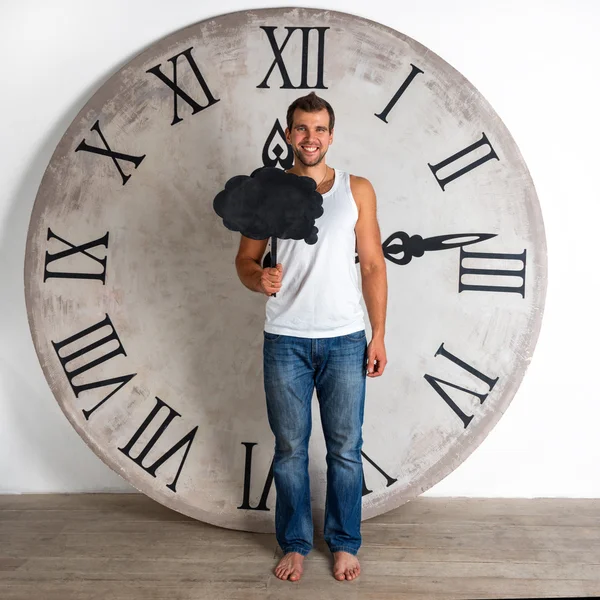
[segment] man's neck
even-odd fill
[[[318,185],[324,181],[329,170],[329,166],[323,161],[316,166],[306,166],[299,162],[295,162],[293,167],[288,172],[301,176],[311,177],[315,182]]]

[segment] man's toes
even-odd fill
[[[293,570],[289,578],[292,581],[298,581],[300,578],[301,574],[297,571]]]
[[[280,567],[276,572],[277,577],[283,580],[287,579],[287,578],[289,574],[289,570],[284,567]]]
[[[337,572],[339,573],[335,573],[334,576],[337,580],[341,581],[345,579],[346,577],[344,573],[345,572]]]

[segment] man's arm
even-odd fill
[[[387,361],[384,339],[387,303],[387,283],[386,266],[381,244],[381,237],[377,217],[375,192],[370,182],[364,178],[351,176],[350,180],[351,190],[358,207],[359,214],[355,229],[358,255],[360,264],[363,295],[367,309],[372,330],[372,339],[368,348],[368,375],[372,377],[380,376],[384,371]]]
[[[281,287],[282,273],[282,265],[280,264],[273,268],[262,268],[261,262],[269,239],[261,240],[254,240],[242,235],[240,241],[238,252],[235,260],[235,264],[238,276],[243,284],[249,289],[256,292],[263,293],[269,296],[279,291]]]

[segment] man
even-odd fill
[[[298,581],[302,575],[304,556],[312,549],[313,533],[308,468],[308,448],[311,426],[311,398],[316,388],[327,451],[327,485],[324,538],[334,557],[333,575],[338,580],[352,580],[359,576],[360,566],[356,555],[361,543],[360,529],[362,497],[362,431],[366,376],[377,377],[383,373],[387,362],[384,341],[387,294],[386,270],[376,213],[375,193],[369,181],[327,166],[325,157],[333,138],[335,116],[332,107],[313,92],[295,101],[288,107],[286,137],[294,152],[294,164],[289,173],[313,178],[323,199],[324,214],[317,220],[318,242],[313,245],[293,240],[278,240],[279,263],[273,268],[260,268],[268,240],[257,241],[242,236],[236,260],[236,269],[243,284],[250,289],[268,296],[264,337],[264,381],[269,422],[275,437],[274,478],[277,494],[275,520],[277,541],[285,554],[274,571],[279,579]],[[355,247],[359,255],[363,293],[372,329],[372,338],[367,348],[355,260]]]

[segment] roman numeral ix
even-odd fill
[[[178,108],[178,98],[184,100],[192,109],[192,116],[219,102],[212,94],[192,55],[193,46],[176,55],[168,60],[172,63],[173,71],[172,79],[169,79],[161,70],[161,64],[157,65],[146,71],[147,73],[151,73],[173,90],[173,97],[174,111],[173,118],[171,125],[181,122],[183,119],[179,117],[177,110]],[[207,103],[203,106],[195,100],[177,85],[177,61],[180,56],[184,56],[192,70],[206,98]]]
[[[328,89],[324,84],[324,60],[325,34],[329,27],[285,27],[287,34],[280,47],[275,36],[276,27],[270,26],[260,26],[266,34],[275,58],[264,79],[256,88],[269,88],[268,81],[274,69],[278,67],[283,83],[280,89]],[[301,76],[299,85],[293,86],[282,54],[292,35],[297,30],[302,32]],[[317,68],[316,81],[315,85],[309,85],[308,78],[308,71],[310,32],[317,31],[318,41],[316,62]]]
[[[50,278],[92,279],[101,281],[105,285],[106,267],[107,257],[99,258],[86,251],[99,246],[103,246],[108,249],[109,232],[100,238],[80,245],[75,245],[58,236],[48,227],[47,240],[55,239],[63,243],[68,249],[53,253],[46,251],[44,267],[44,282]],[[55,271],[48,271],[48,265],[58,260],[64,259],[79,254],[83,255],[99,263],[102,267],[102,271],[97,272]]]

